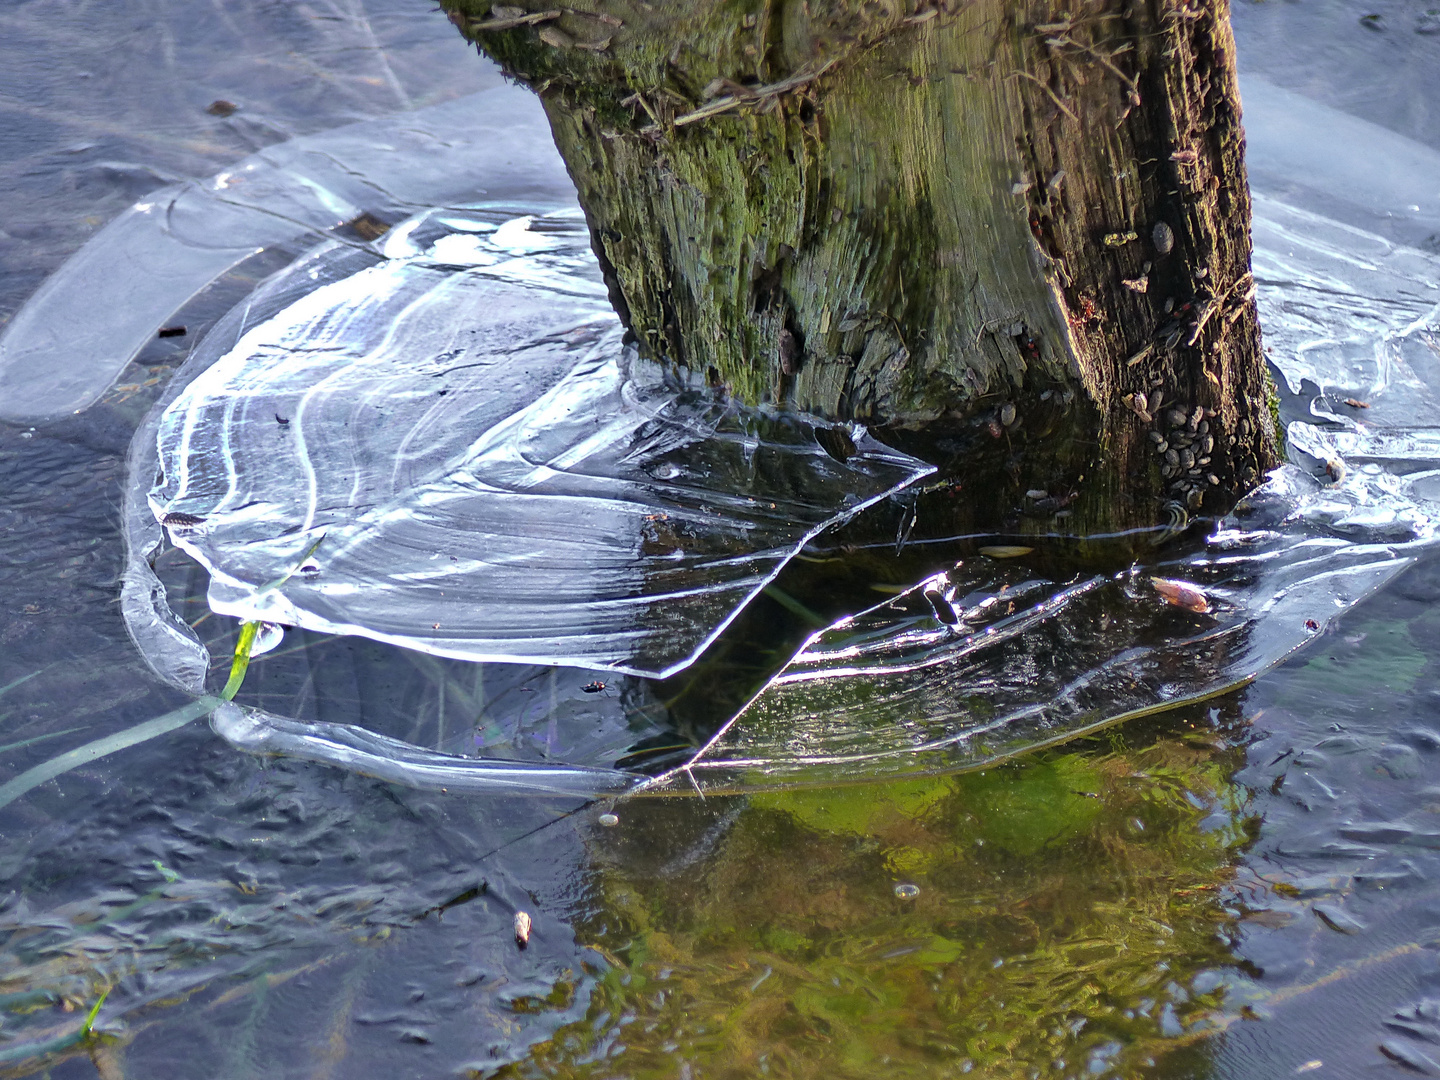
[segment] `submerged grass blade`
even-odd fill
[[[228,679],[219,696],[226,701],[231,701],[242,685],[247,671],[251,652],[260,624],[255,621],[243,623],[236,646]]]
[[[765,586],[762,590],[763,594],[774,600],[787,610],[815,627],[823,627],[828,625],[828,621],[798,600],[775,585],[771,584]]]
[[[210,714],[223,701],[231,701],[243,682],[248,665],[250,652],[259,624],[251,621],[243,625],[237,644],[229,678],[220,696],[206,695],[163,715],[113,735],[85,744],[24,772],[0,786],[0,808],[4,807],[36,787],[73,769],[177,729],[193,720]]]
[[[0,1065],[7,1065],[31,1059],[44,1057],[71,1049],[84,1043],[93,1037],[92,1029],[99,1012],[110,992],[108,987],[92,1007],[79,1029],[43,1042],[15,1045],[0,1049]]]
[[[39,669],[26,675],[22,676],[3,686],[0,686],[0,695],[4,694],[10,690],[30,680],[48,670],[48,664],[47,667]]]
[[[6,806],[39,785],[76,768],[176,729],[195,719],[209,714],[220,702],[219,698],[208,695],[165,714],[110,736],[83,745],[22,773],[0,786],[0,808]]]
[[[51,733],[0,746],[0,754],[18,749],[82,730],[81,728],[73,728]]]

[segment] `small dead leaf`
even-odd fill
[[[979,548],[979,553],[988,557],[1000,559],[1016,558],[1029,554],[1034,550],[1032,547],[1015,545],[994,545]]]
[[[1151,577],[1151,582],[1157,592],[1167,603],[1195,613],[1207,613],[1212,609],[1207,597],[1201,588],[1191,583],[1180,580]]]

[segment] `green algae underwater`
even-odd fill
[[[1253,833],[1245,791],[1227,781],[1239,758],[1215,725],[1229,726],[1214,707],[1171,713],[1164,724],[1136,725],[982,772],[869,785],[647,802],[643,817],[616,806],[619,824],[593,830],[593,887],[575,931],[612,964],[598,979],[587,1017],[533,1048],[529,1060],[471,1076],[648,1077],[953,1077],[1193,1075],[1199,1046],[1238,1016],[1225,999],[1236,968],[1229,937],[1239,913],[1225,899],[1234,861]],[[1236,723],[1236,697],[1221,703]]]

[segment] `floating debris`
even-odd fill
[[[986,556],[997,559],[1004,559],[1017,558],[1029,554],[1033,551],[1033,547],[1016,545],[990,545],[979,548],[979,553]]]
[[[514,917],[514,935],[518,947],[522,949],[527,948],[532,928],[532,920],[530,915],[523,911],[517,911]]]
[[[367,211],[359,214],[345,223],[345,227],[351,230],[365,241],[372,241],[378,239],[389,231],[391,227],[389,223]]]
[[[183,512],[171,512],[164,515],[161,519],[161,524],[170,528],[187,529],[196,527],[204,523],[206,519],[200,516]]]
[[[1167,603],[1195,613],[1207,613],[1212,609],[1205,592],[1198,586],[1182,580],[1151,577],[1151,583],[1159,594]]]

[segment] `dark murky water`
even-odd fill
[[[854,785],[608,801],[425,792],[303,761],[242,755],[195,722],[140,740],[133,732],[190,700],[158,682],[136,653],[119,612],[125,461],[133,432],[201,333],[275,265],[245,262],[185,310],[186,336],[156,340],[96,406],[68,421],[0,427],[0,775],[5,781],[107,737],[131,733],[134,745],[72,766],[0,808],[0,1068],[20,1077],[805,1076],[1358,1076],[1440,1071],[1440,559],[1428,554],[1292,659],[1244,690],[1140,718],[981,772]],[[0,81],[0,316],[6,317],[101,225],[162,183],[207,175],[271,143],[484,90],[498,82],[434,12],[398,6],[128,3],[122,9],[78,12],[35,0],[7,11]],[[727,717],[816,624],[880,601],[966,550],[955,550],[852,555],[843,574],[796,562],[719,641],[711,664],[654,685],[625,680],[594,693],[576,692],[595,673],[447,660],[359,639],[298,630],[253,666],[242,701],[313,723],[354,723],[451,754],[663,768],[684,744],[664,717],[689,716],[698,731]],[[1393,3],[1365,24],[1356,8],[1241,4],[1235,16],[1244,59],[1274,81],[1435,147],[1440,41],[1424,5]],[[206,613],[204,572],[173,548],[154,565],[177,611],[219,658],[228,655],[236,623]],[[93,1040],[76,1038],[87,1009],[108,989]],[[1424,211],[1391,227],[1424,248]],[[514,911],[535,917],[528,949],[513,944]],[[1314,419],[1305,393],[1286,405],[1296,418]],[[205,112],[219,98],[240,106],[228,117]]]

